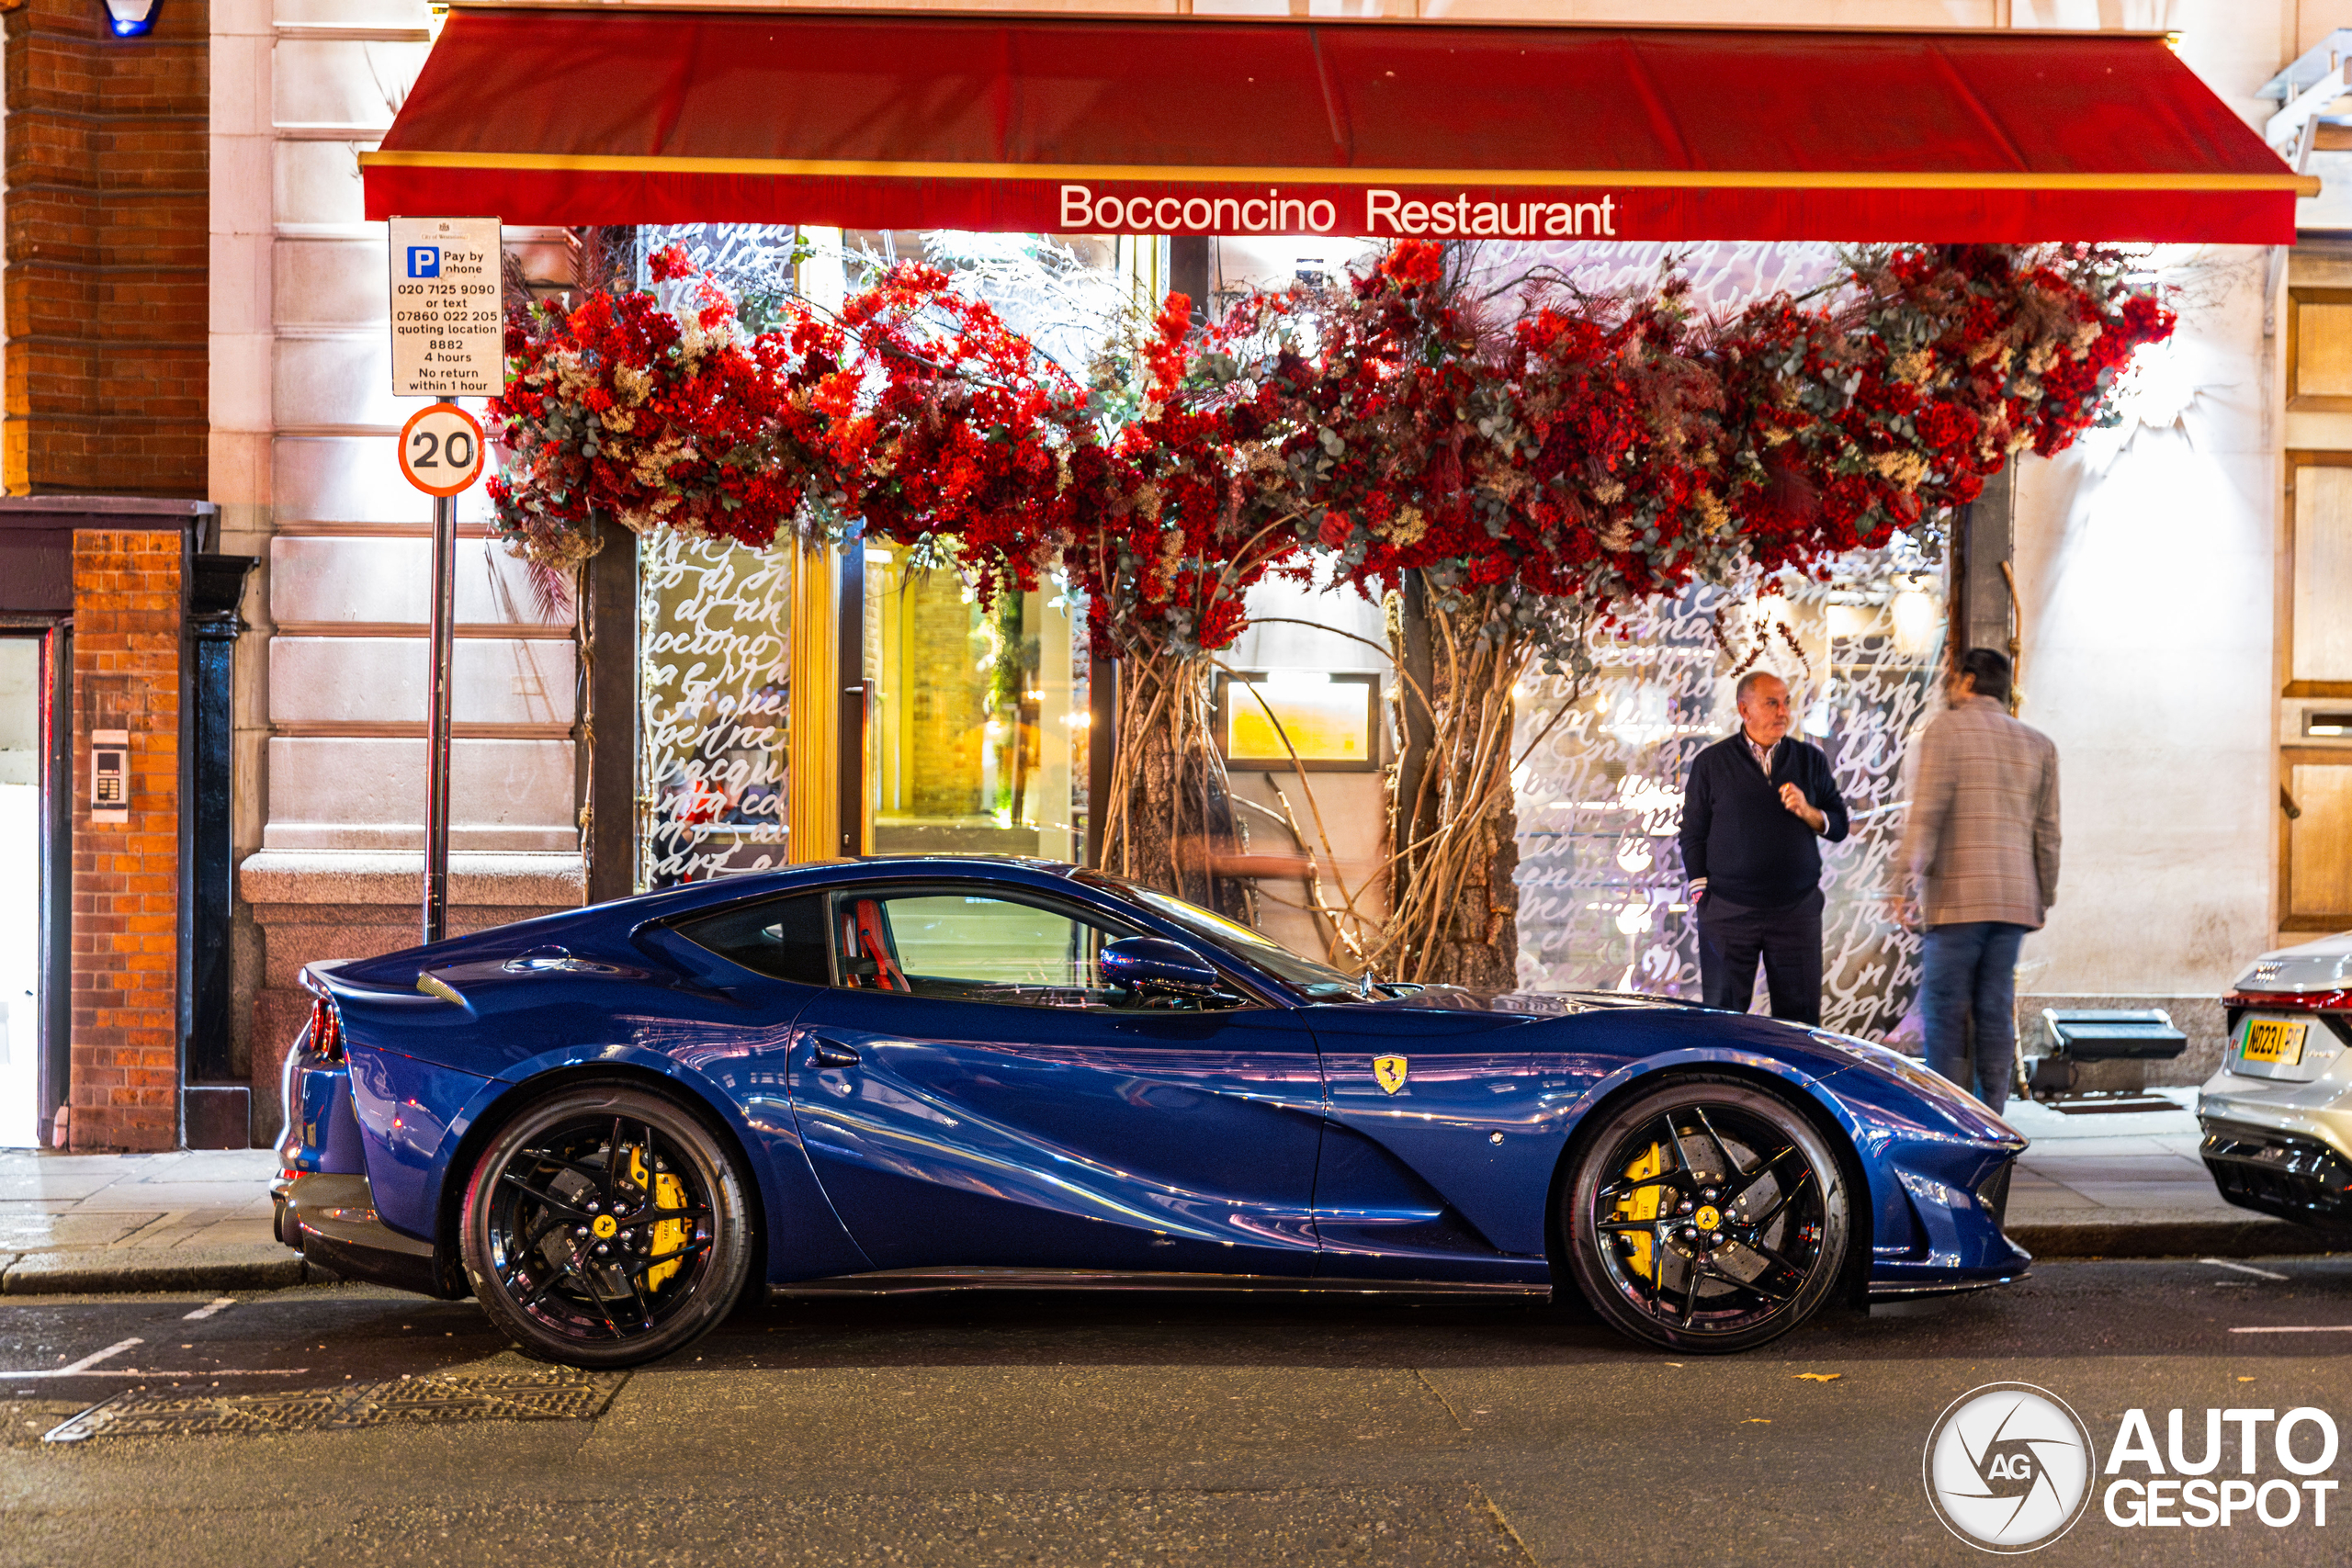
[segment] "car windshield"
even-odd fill
[[[1316,998],[1363,995],[1363,983],[1323,962],[1300,955],[1264,934],[1220,914],[1116,876],[1090,872],[1080,874],[1079,880],[1127,900],[1177,924]]]

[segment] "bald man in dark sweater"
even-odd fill
[[[1736,692],[1742,729],[1698,753],[1687,782],[1679,837],[1698,919],[1703,1001],[1709,1006],[1745,1013],[1750,1006],[1758,958],[1764,965],[1772,1017],[1809,1024],[1820,1022],[1823,898],[1818,840],[1840,841],[1849,830],[1848,814],[1824,752],[1792,736],[1789,690],[1780,677],[1758,671],[1743,677]]]

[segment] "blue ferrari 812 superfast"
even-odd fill
[[[853,1280],[858,1289],[1137,1285],[1577,1292],[1619,1331],[1675,1351],[1736,1351],[1785,1334],[1823,1306],[1993,1286],[2019,1277],[2030,1260],[2001,1229],[2011,1164],[2025,1142],[1973,1098],[1890,1049],[1834,1032],[1619,992],[1489,997],[1344,975],[1223,917],[1119,878],[1054,863],[974,858],[881,858],[790,868],[662,890],[376,958],[309,964],[310,1022],[288,1058],[277,1235],[333,1271],[480,1305],[531,1354],[582,1368],[628,1366],[678,1350],[724,1318],[748,1291]]]

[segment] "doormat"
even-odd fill
[[[277,1393],[237,1395],[198,1394],[171,1389],[126,1391],[61,1424],[44,1436],[44,1442],[74,1442],[100,1437],[296,1432],[362,1428],[401,1424],[435,1425],[498,1420],[593,1419],[603,1413],[629,1375],[625,1372],[594,1373],[553,1368],[548,1371],[403,1378]]]

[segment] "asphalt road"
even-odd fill
[[[1830,1317],[1756,1354],[1676,1359],[1631,1347],[1589,1319],[1521,1299],[1033,1293],[781,1301],[750,1312],[678,1359],[636,1371],[594,1419],[499,1420],[268,1435],[101,1436],[70,1445],[41,1440],[63,1420],[130,1387],[229,1395],[364,1385],[373,1380],[531,1369],[473,1309],[356,1287],[319,1287],[237,1299],[204,1315],[206,1298],[29,1298],[0,1305],[0,1564],[582,1563],[1056,1564],[1912,1563],[1987,1562],[1939,1524],[1922,1490],[1922,1446],[1940,1411],[1979,1384],[2016,1380],[2051,1390],[2080,1415],[2105,1457],[2129,1408],[2146,1409],[2160,1450],[2170,1408],[2184,1408],[2194,1458],[2208,1408],[2319,1408],[2352,1423],[2352,1257],[2236,1262],[2057,1262],[2006,1292]],[[2242,1508],[2227,1528],[2120,1528],[2103,1517],[2104,1475],[2078,1525],[2032,1561],[2305,1563],[2352,1558],[2352,1504],[2273,1528]],[[2281,1468],[2260,1428],[2254,1483],[2301,1480]],[[2352,1484],[2352,1431],[2331,1471]],[[2218,1480],[2239,1473],[2234,1425]]]

